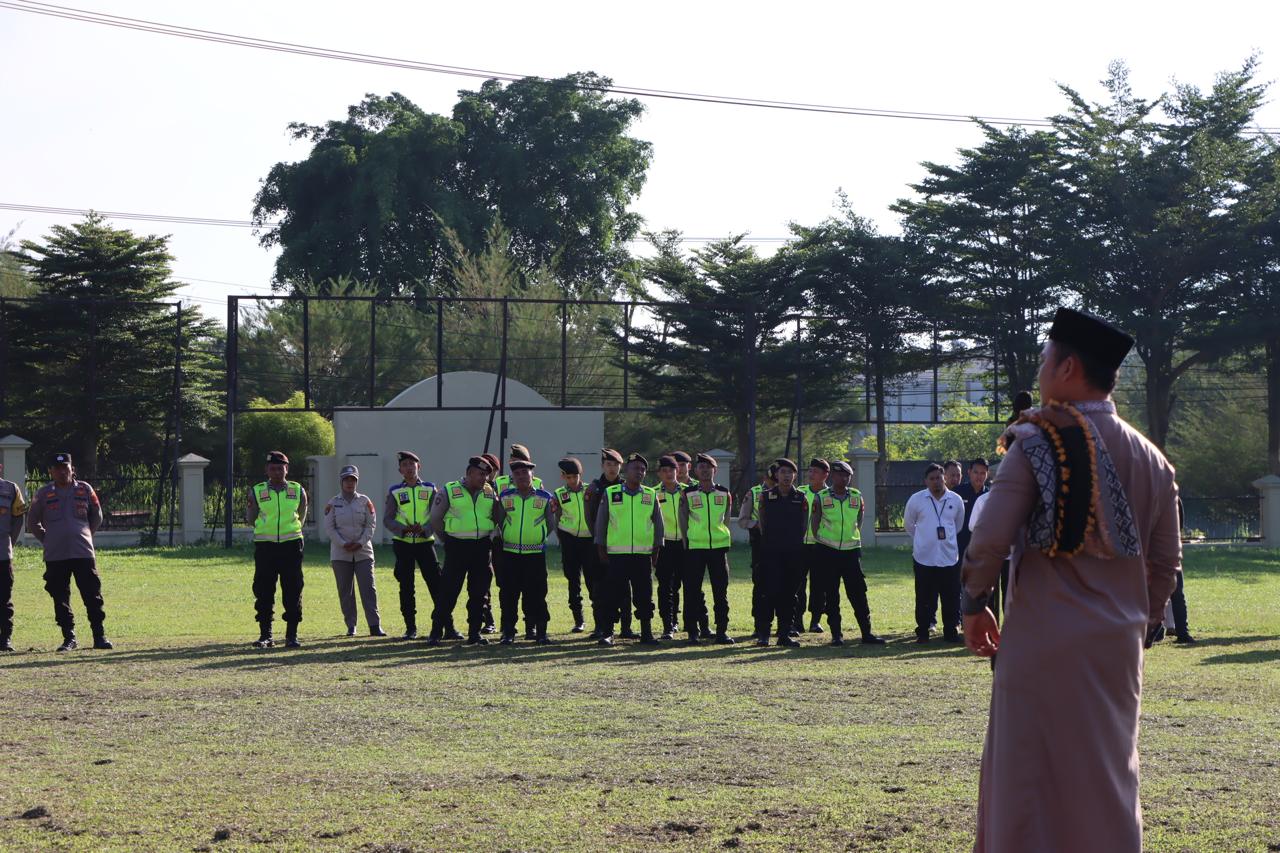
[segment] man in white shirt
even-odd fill
[[[935,463],[927,467],[925,473],[926,489],[912,495],[906,505],[904,516],[905,530],[912,538],[916,606],[915,610],[917,643],[929,642],[929,627],[941,598],[942,622],[945,640],[956,644],[963,641],[957,630],[960,591],[959,558],[957,534],[964,524],[964,503],[960,497],[946,488],[943,467]]]

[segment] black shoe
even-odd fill
[[[630,628],[623,628],[618,635],[620,639],[638,639],[638,635]]]
[[[377,637],[386,637],[388,633],[378,626],[374,628],[370,629],[370,636]]]
[[[515,637],[514,633],[503,633],[499,642],[502,645],[511,645],[514,643]]]
[[[286,638],[285,648],[300,648],[302,644],[300,642],[296,637],[292,638]]]
[[[408,628],[402,636],[401,639],[406,640],[413,640],[418,638],[417,632],[415,628]]]
[[[274,640],[272,636],[268,634],[260,637],[260,638],[251,644],[255,648],[270,648],[274,647]]]
[[[612,635],[602,635],[596,640],[598,646],[614,646],[614,639]]]
[[[800,637],[800,630],[793,628],[788,631],[787,637],[794,639]]]
[[[919,634],[918,632],[916,639],[916,644],[928,644],[930,641],[930,637],[926,634]]]
[[[484,635],[492,634],[496,632],[496,626],[492,623],[486,623],[481,627],[480,632],[483,636]]]
[[[594,629],[589,635],[588,633],[587,639],[592,640],[598,640],[602,638],[603,634],[599,629]]]
[[[572,628],[570,632],[576,634],[585,632],[585,627],[584,623],[579,619]]]
[[[549,645],[553,643],[548,636],[544,633],[541,633],[536,636],[535,642],[539,645]]]
[[[456,641],[460,641],[465,639],[464,635],[455,629],[451,628],[443,634],[443,640]],[[493,632],[491,628],[490,633]]]
[[[442,645],[440,638],[432,636],[427,639],[424,645],[428,647],[437,647]]]
[[[110,640],[105,637],[105,635],[100,634],[94,636],[93,648],[101,650],[112,650],[114,647]]]
[[[1196,641],[1194,637],[1187,632],[1183,632],[1175,636],[1174,642],[1180,644],[1194,644]]]
[[[69,636],[64,636],[64,642],[55,650],[58,652],[64,652],[77,649],[78,647],[78,642],[73,634]]]
[[[883,645],[887,642],[881,637],[871,633],[867,633],[862,635],[861,642],[862,644],[873,645]]]
[[[963,643],[963,637],[956,633],[948,633],[944,635],[944,642],[955,644]]]
[[[11,640],[8,636],[0,637],[0,652],[12,652],[14,649]]]
[[[845,642],[841,636],[834,636],[829,643],[830,646],[844,646]]]
[[[535,640],[537,637],[537,633],[534,629],[526,628],[525,635],[525,640]]]
[[[784,647],[797,648],[802,645],[794,638],[790,636],[779,637],[777,641],[777,646]]]
[[[698,645],[701,641],[699,634],[696,632],[690,632],[688,636],[687,643],[689,645]]]
[[[714,638],[714,636],[708,627],[701,627],[699,633],[700,639],[709,640]]]
[[[715,642],[722,645],[730,645],[735,643],[735,639],[727,634],[726,632],[721,631],[714,636]]]
[[[813,620],[809,627],[809,633],[822,633],[823,630],[818,620]]]
[[[477,635],[473,635],[466,640],[466,645],[488,645],[489,641],[485,637]]]
[[[767,637],[762,637],[758,636],[754,638],[754,644],[758,647],[767,647],[771,644]]]
[[[669,628],[664,630],[660,637],[661,640],[670,640],[674,639],[674,633],[672,629]]]
[[[347,629],[346,636],[349,637],[354,637],[358,634],[355,627],[351,627]]]

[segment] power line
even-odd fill
[[[137,31],[290,54],[424,72],[483,79],[497,79],[509,82],[530,78],[549,80],[537,76],[391,57],[253,37],[107,14],[29,0],[0,0],[1,8]],[[1043,118],[1036,119],[846,106],[712,94],[634,86],[612,85],[583,88],[629,96],[803,112],[960,123],[969,123],[978,120],[997,125],[1017,125],[1031,127],[1052,127],[1052,122]],[[1257,128],[1245,132],[1251,134],[1280,132],[1277,128]]]

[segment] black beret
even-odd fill
[[[677,467],[677,461],[674,455],[662,455],[658,462],[658,468],[671,468],[673,469]]]
[[[492,470],[492,467],[489,461],[483,456],[473,456],[468,459],[468,469],[474,467],[479,468],[487,472]]]
[[[420,458],[414,453],[410,451],[406,451],[402,450],[397,452],[398,462],[402,462],[406,460],[412,461],[416,463],[420,463]]]
[[[72,457],[70,453],[65,451],[52,454],[50,465],[66,464],[71,466],[72,462]]]
[[[525,461],[531,461],[531,456],[529,450],[523,445],[513,443],[510,448],[510,461],[514,461],[518,460]]]
[[[1068,308],[1058,308],[1048,335],[1050,340],[1062,343],[1093,357],[1110,369],[1117,370],[1135,342],[1134,338],[1108,322],[1094,315]]]
[[[570,474],[582,474],[584,469],[582,462],[574,457],[568,457],[560,459],[557,466],[564,472]]]
[[[846,461],[838,460],[835,462],[831,463],[831,471],[840,471],[848,475],[852,476],[853,472],[851,467]]]
[[[487,462],[491,471],[498,472],[502,471],[502,465],[497,456],[491,453],[483,453],[480,458],[481,458]]]
[[[286,454],[280,451],[270,451],[267,455],[266,464],[282,464],[289,465],[289,460]]]
[[[609,448],[603,448],[601,451],[602,457],[602,461],[614,461],[620,463],[624,461],[622,456],[619,451]]]
[[[696,457],[696,464],[707,463],[714,467],[718,468],[718,464],[715,458],[705,453],[698,453]]]
[[[627,458],[627,462],[640,462],[648,469],[648,460],[641,454],[637,452],[632,452]]]
[[[774,465],[778,471],[784,468],[788,468],[795,472],[798,472],[798,468],[795,462],[787,458],[780,458],[775,461]]]
[[[769,477],[775,477],[779,467],[778,463],[774,462],[769,465],[767,471]]]
[[[687,463],[692,463],[692,458],[689,454],[682,450],[676,450],[669,455],[677,462]]]
[[[816,457],[810,460],[809,467],[811,468],[816,467],[828,472],[829,472],[831,467],[828,461],[820,457]]]
[[[513,472],[518,469],[527,469],[531,470],[536,468],[536,465],[532,461],[520,459],[514,459],[509,462],[509,467]]]

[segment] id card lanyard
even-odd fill
[[[934,499],[930,493],[929,497],[931,505],[935,512],[938,523],[936,530],[937,539],[945,541],[946,537],[946,533],[945,528],[942,523],[941,511],[947,508],[947,499],[944,498],[941,502],[941,510],[938,507],[939,502]]]

